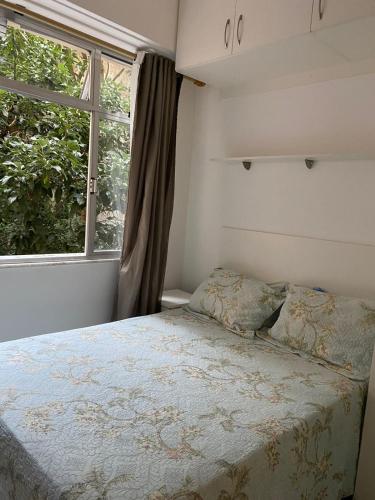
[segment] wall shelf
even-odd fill
[[[235,157],[212,158],[212,161],[224,163],[237,164],[243,163],[242,164],[248,171],[253,163],[273,163],[280,162],[284,163],[299,162],[305,165],[310,170],[316,162],[323,161],[330,161],[334,162],[341,161],[375,161],[375,154],[317,154],[312,154],[310,155],[267,155],[257,156]]]

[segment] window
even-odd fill
[[[126,204],[130,153],[130,98],[131,64],[86,43],[32,24],[25,20],[10,21],[5,19],[0,30],[0,262],[34,256],[55,257],[86,257],[118,254],[121,247]]]

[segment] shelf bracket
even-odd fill
[[[305,161],[305,164],[306,166],[309,170],[313,168],[315,161],[311,159],[307,159],[306,157]]]
[[[242,163],[244,168],[247,170],[250,170],[252,163],[251,161],[243,161]]]

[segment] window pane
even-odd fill
[[[57,40],[47,38],[13,26],[8,25],[6,31],[0,38],[0,75],[15,80],[67,94],[78,98],[89,99],[89,53],[82,49],[64,43]]]
[[[95,250],[117,250],[121,248],[128,187],[128,175],[130,156],[130,142],[129,138],[130,132],[128,124],[121,123],[103,119],[100,123],[98,178],[97,211],[95,246]]]
[[[101,79],[100,102],[101,107],[107,111],[114,112],[121,112],[126,114],[130,114],[130,94],[131,72],[131,65],[110,58],[102,57],[101,70]]]
[[[89,113],[51,103],[34,100],[1,90],[0,95],[0,255],[20,255],[66,253],[84,252],[88,151],[90,117]]]

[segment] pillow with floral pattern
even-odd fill
[[[286,283],[267,284],[259,280],[247,277],[240,273],[231,270],[221,269],[215,269],[208,279],[201,284],[192,295],[188,308],[190,310],[213,318],[224,325],[229,330],[242,336],[251,338],[256,330],[262,327],[263,323],[282,305],[286,296]]]
[[[296,352],[306,355],[320,362],[353,379],[364,380],[369,377],[375,340],[375,300],[371,300],[338,296],[297,286],[290,285],[286,300],[281,310],[279,319],[267,334],[259,333],[258,335],[272,342],[284,345]]]

